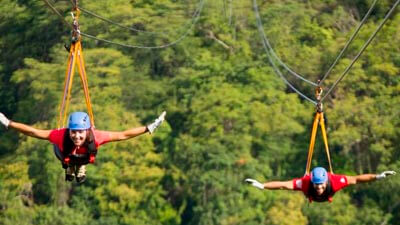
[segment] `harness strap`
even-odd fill
[[[327,157],[329,165],[330,173],[333,174],[333,171],[331,161],[329,148],[327,135],[325,125],[325,121],[324,116],[322,111],[321,113],[320,120],[320,124],[322,132],[323,139],[325,147]]]
[[[328,160],[330,172],[333,174],[333,172],[330,155],[329,151],[328,140],[326,132],[325,123],[324,117],[322,112],[317,111],[315,116],[314,118],[309,147],[308,151],[308,155],[306,169],[305,174],[309,174],[310,172],[312,157],[314,149],[317,131],[318,126],[318,122],[321,127],[323,139]]]
[[[90,130],[90,133],[92,140],[88,145],[87,147],[88,149],[89,159],[89,163],[94,163],[96,155],[97,155],[97,150],[95,142],[94,130],[92,127]]]
[[[309,174],[311,165],[312,158],[315,142],[317,131],[318,123],[320,114],[317,112],[315,115],[314,119],[313,124],[311,135],[311,138],[308,151],[308,156],[307,161],[306,170],[305,174]]]
[[[71,44],[70,51],[68,59],[68,64],[65,76],[64,87],[64,91],[62,99],[60,106],[60,110],[58,124],[58,129],[62,128],[60,127],[65,127],[65,123],[67,115],[67,110],[69,103],[70,99],[70,95],[72,86],[75,66],[74,67],[76,60],[76,50],[75,52],[76,47],[75,44]]]
[[[73,20],[73,26],[71,45],[69,50],[68,63],[64,81],[64,90],[63,95],[60,106],[58,124],[58,129],[65,127],[67,118],[67,114],[71,97],[71,91],[73,82],[73,78],[75,73],[75,65],[79,66],[78,67],[78,71],[83,89],[87,110],[90,118],[91,124],[91,134],[93,139],[94,137],[94,133],[93,129],[95,125],[91,102],[90,99],[88,83],[82,49],[81,39],[80,34],[79,25],[78,21],[80,13],[79,9],[77,8],[78,0],[74,0],[74,6],[73,11],[76,13],[71,13]],[[84,157],[88,157],[89,163],[94,163],[97,151],[94,139],[93,140],[92,143],[89,143],[88,148],[88,156],[86,153]],[[70,157],[81,158],[85,158],[79,155],[67,155],[60,161],[63,161],[63,165],[68,165],[71,161]]]
[[[77,54],[77,65],[79,70],[79,74],[81,79],[81,83],[84,91],[85,96],[85,100],[88,111],[89,116],[91,121],[92,127],[94,127],[94,119],[90,97],[88,83],[85,67],[84,59],[80,41],[77,42],[78,47]]]
[[[73,32],[71,44],[69,51],[68,63],[64,83],[64,91],[60,106],[60,110],[58,124],[58,128],[65,127],[67,116],[68,109],[71,96],[71,92],[73,81],[73,77],[75,73],[75,65],[79,66],[78,67],[78,71],[85,96],[85,100],[92,127],[94,127],[94,118],[90,99],[89,90],[84,60],[83,56],[81,40],[78,21],[80,13],[79,9],[77,9],[77,5],[74,5],[73,11],[75,11],[75,16],[72,12],[73,22]],[[77,0],[73,3],[78,4]]]

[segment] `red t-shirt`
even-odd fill
[[[344,175],[340,175],[332,174],[328,172],[328,176],[329,182],[331,186],[331,193],[329,196],[328,201],[332,201],[332,197],[335,193],[348,185],[347,177]],[[310,185],[312,185],[310,175],[305,175],[305,176],[301,178],[297,178],[293,179],[293,189],[296,190],[301,191],[307,196],[309,196]],[[309,197],[310,201],[314,200],[313,199]]]
[[[63,145],[65,132],[68,130],[65,128],[61,129],[52,130],[49,137],[49,141],[54,144],[59,148],[62,153],[63,151]],[[110,141],[110,136],[109,132],[105,131],[102,131],[94,130],[93,133],[95,140],[95,144],[97,149],[100,145],[102,145]],[[82,146],[83,147],[77,147],[70,152],[73,154],[86,154],[88,151],[86,147]]]

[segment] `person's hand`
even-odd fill
[[[391,175],[395,175],[397,173],[394,171],[385,171],[380,174],[376,175],[376,179],[378,180],[379,179],[387,178],[386,177]]]
[[[9,125],[10,124],[10,120],[2,113],[0,111],[0,121],[7,129]]]
[[[248,179],[245,179],[246,182],[259,189],[264,189],[264,185],[256,180],[247,178]]]
[[[155,130],[155,129],[161,125],[165,118],[166,113],[164,110],[161,115],[156,119],[155,120],[155,121],[147,126],[148,131],[152,134]]]

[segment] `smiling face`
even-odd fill
[[[322,195],[326,189],[327,185],[327,182],[323,182],[325,183],[317,184],[313,184],[313,186],[316,191],[317,195]]]
[[[87,137],[87,130],[69,130],[69,134],[71,139],[73,142],[75,146],[82,146],[84,144]]]

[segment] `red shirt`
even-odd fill
[[[327,201],[332,201],[332,197],[335,193],[348,185],[347,177],[344,175],[340,175],[332,174],[328,172],[328,176],[329,182],[331,186],[331,193],[328,197]],[[309,199],[310,201],[314,200],[309,195],[310,186],[312,186],[311,179],[310,175],[305,175],[305,176],[301,178],[297,178],[293,179],[293,189],[295,190],[302,191]]]
[[[65,132],[68,130],[65,128],[61,129],[52,130],[49,137],[49,141],[54,144],[59,148],[62,153],[63,149],[64,151],[63,146]],[[110,136],[109,132],[105,131],[101,131],[95,130],[93,132],[94,135],[96,148],[110,141]],[[82,146],[83,147],[77,147],[70,152],[73,154],[86,154],[88,151],[86,147]]]

